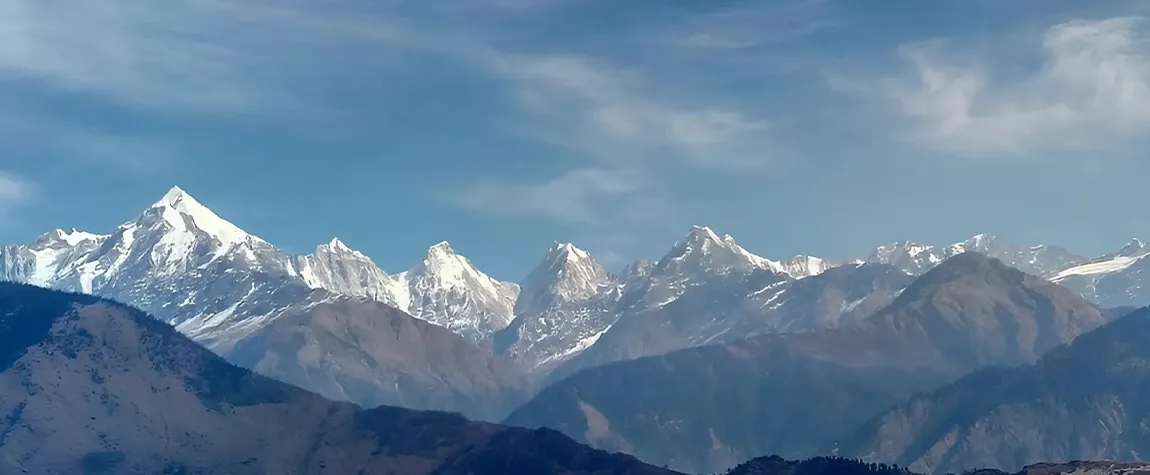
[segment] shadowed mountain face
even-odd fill
[[[134,309],[92,297],[61,293],[19,284],[0,283],[0,415],[0,473],[83,474],[229,473],[237,475],[279,473],[314,474],[493,474],[517,460],[533,460],[538,474],[614,473],[659,474],[670,473],[622,456],[593,451],[553,432],[506,428],[492,424],[470,422],[458,415],[383,407],[366,411],[348,403],[337,403],[231,365],[164,324]]]
[[[1033,362],[1043,353],[1105,323],[1107,317],[1097,307],[1062,288],[975,253],[967,253],[952,258],[923,275],[888,306],[856,326],[816,332],[764,336],[720,346],[702,347],[585,370],[548,388],[511,415],[506,422],[529,427],[552,427],[593,446],[631,453],[647,461],[685,471],[706,472],[728,469],[740,460],[769,453],[803,459],[831,446],[839,436],[851,433],[867,419],[919,391],[928,390],[985,365],[1015,365]]]
[[[532,388],[525,375],[514,363],[494,357],[491,353],[452,331],[413,317],[389,305],[368,299],[340,296],[317,292],[308,300],[292,306],[272,317],[271,321],[221,354],[231,362],[285,382],[319,393],[329,399],[350,401],[365,407],[392,405],[416,409],[436,409],[460,412],[474,418],[498,421],[530,396]]]
[[[919,397],[874,419],[841,445],[843,453],[908,465],[918,471],[937,473],[977,467],[990,467],[1010,470],[1039,461],[1064,461],[1082,459],[1139,460],[1150,454],[1150,335],[1150,308],[1136,311],[1047,354],[1036,365],[1009,369],[988,369],[976,372],[930,395]]]

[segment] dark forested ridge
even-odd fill
[[[728,475],[915,475],[900,467],[876,463],[867,463],[856,460],[837,457],[818,457],[800,461],[791,461],[775,456],[754,459],[724,473]]]

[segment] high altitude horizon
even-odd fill
[[[709,241],[722,245],[730,244],[755,261],[764,262],[763,267],[788,272],[783,269],[791,265],[813,266],[818,269],[815,273],[832,266],[879,258],[883,253],[906,252],[912,256],[937,249],[952,249],[966,242],[977,244],[985,240],[997,240],[997,236],[987,233],[977,234],[966,240],[947,246],[937,246],[919,243],[912,240],[904,240],[876,246],[870,256],[864,255],[843,259],[828,259],[808,254],[800,254],[778,261],[747,252],[730,234],[718,235],[709,226],[694,224],[677,242],[667,243],[672,248],[694,239]],[[177,184],[173,185],[163,197],[147,208],[170,207],[191,216],[195,221],[197,226],[210,234],[228,241],[239,240],[246,236],[275,246],[274,242],[267,241],[218,215]],[[102,238],[109,235],[73,227],[55,229],[46,232],[70,241]],[[341,249],[374,260],[371,256],[349,245],[336,234],[328,240],[316,245],[311,252],[321,251],[327,248]],[[571,242],[556,240],[542,253],[543,259],[558,248],[582,257],[596,257]],[[425,257],[443,254],[458,255],[449,239],[443,239],[426,247]],[[612,268],[614,272],[622,271],[624,266],[643,260],[656,261],[665,257],[665,253],[655,256],[643,256]],[[499,278],[504,281],[517,282],[528,274]],[[1141,240],[1135,238],[1125,246],[1141,248]],[[1030,246],[1030,249],[1039,249],[1046,245]],[[419,256],[413,256],[412,261],[417,262]],[[310,252],[292,254],[309,254]]]
[[[545,242],[575,242],[615,270],[637,258],[658,256],[692,224],[703,223],[738,237],[742,245],[777,258],[807,254],[843,260],[869,253],[876,244],[904,241],[951,244],[983,231],[1025,245],[1053,243],[1089,256],[1106,254],[1136,236],[1150,236],[1140,194],[1150,166],[1140,153],[1150,142],[1150,27],[1147,9],[1126,0],[1018,2],[920,2],[897,0],[883,8],[845,0],[749,0],[736,2],[435,0],[429,3],[338,0],[331,4],[191,0],[163,6],[118,0],[64,9],[51,1],[13,0],[0,41],[0,99],[10,120],[0,120],[0,243],[27,242],[49,228],[101,229],[175,180],[220,214],[292,253],[306,253],[335,234],[390,270],[403,268],[429,245],[445,238],[494,275],[509,279],[527,273],[538,259],[522,251]]]

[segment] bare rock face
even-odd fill
[[[530,431],[468,421],[459,415],[384,407],[365,411],[352,404],[335,402],[231,365],[166,325],[139,311],[95,297],[63,293],[18,284],[0,283],[0,415],[0,473],[59,474],[154,474],[158,473],[299,474],[497,474],[521,459],[532,459],[539,474],[667,474],[632,458],[591,450],[551,431]]]

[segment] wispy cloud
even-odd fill
[[[834,80],[833,87],[882,95],[893,106],[895,112],[914,121],[916,126],[907,139],[945,152],[966,156],[1029,156],[1034,152],[1084,149],[1104,145],[1115,138],[1150,133],[1150,48],[1141,17],[1122,17],[1096,21],[1076,21],[1051,26],[1042,37],[1043,65],[1027,75],[1012,77],[985,64],[962,63],[950,58],[959,56],[944,49],[945,43],[934,42],[905,45],[899,54],[911,68],[910,75],[871,81]]]
[[[644,195],[646,184],[643,176],[634,170],[624,169],[581,168],[568,171],[559,176],[541,183],[524,184],[489,181],[476,183],[463,191],[452,195],[451,200],[462,206],[485,213],[510,215],[523,214],[547,217],[565,224],[597,226],[615,224],[621,219],[642,219],[660,211],[657,203]]]
[[[111,168],[121,172],[146,173],[166,170],[175,165],[180,152],[180,146],[171,139],[143,136],[136,133],[127,133],[95,126],[88,126],[26,111],[17,117],[0,117],[0,140],[13,143],[32,137],[36,137],[38,156],[16,159],[43,160],[47,157],[53,157],[69,166],[84,165]]]
[[[797,39],[839,24],[843,19],[835,14],[829,0],[798,0],[796,1],[746,3],[733,7],[719,9],[688,17],[682,25],[674,25],[670,32],[664,34],[672,45],[721,50],[742,49],[773,45]]]
[[[20,206],[25,204],[31,197],[34,191],[34,186],[30,183],[21,178],[6,172],[0,170],[0,219],[6,220],[10,218],[11,211]]]
[[[759,167],[769,160],[775,147],[769,135],[769,123],[766,119],[723,104],[699,98],[691,100],[670,91],[659,92],[660,85],[651,81],[639,70],[613,67],[590,58],[578,56],[557,56],[506,55],[500,58],[497,70],[512,82],[516,97],[530,113],[529,129],[535,136],[588,153],[596,158],[613,162],[632,162],[656,159],[669,159],[720,170],[743,170]]]
[[[292,2],[269,2],[261,0],[183,0],[160,2],[130,0],[72,3],[49,0],[11,0],[0,3],[0,79],[47,85],[64,92],[88,94],[142,109],[181,113],[258,113],[265,117],[315,108],[300,91],[325,76],[331,58],[340,58],[340,47],[370,39],[381,42],[397,41],[405,35],[394,31],[400,22],[378,21],[365,22],[343,19],[335,5],[324,11]]]

